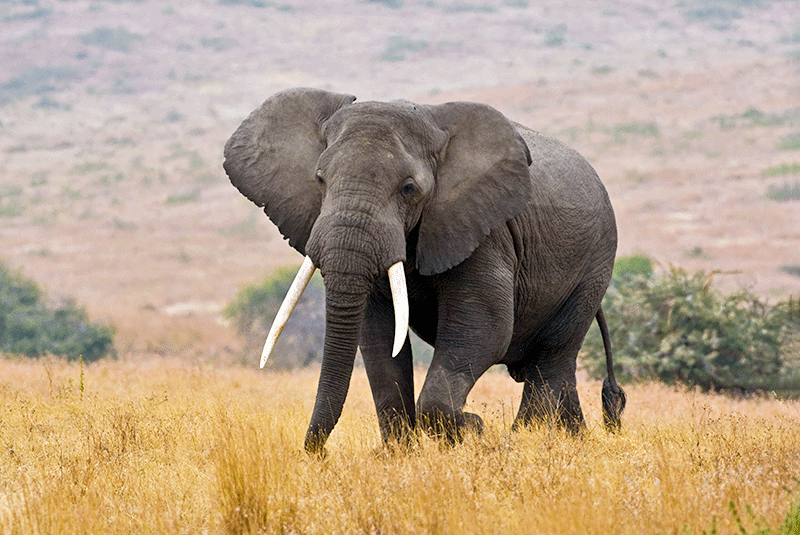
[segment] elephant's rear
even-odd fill
[[[536,328],[541,328],[571,299],[581,310],[571,311],[580,316],[580,321],[591,323],[598,310],[611,277],[617,244],[617,233],[614,213],[607,193],[597,174],[587,161],[576,152],[558,141],[548,138],[521,126],[517,127],[529,147],[532,161],[530,171],[534,194],[527,209],[509,223],[508,227],[517,246],[518,280],[518,319],[523,323],[518,326],[518,333],[530,338]]]
[[[527,210],[509,222],[508,229],[516,245],[517,265],[517,285],[514,336],[506,358],[510,374],[517,380],[526,382],[527,403],[522,403],[519,420],[523,422],[537,412],[536,404],[546,403],[547,393],[568,392],[567,397],[558,402],[561,418],[569,428],[582,425],[583,419],[575,388],[576,358],[586,333],[601,311],[601,303],[611,277],[617,242],[615,218],[607,192],[593,168],[576,152],[559,142],[517,125],[530,151],[532,162],[530,168],[533,196]],[[619,415],[624,405],[624,395],[610,375],[612,383],[604,389],[604,407],[612,427],[619,428]]]

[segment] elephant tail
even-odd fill
[[[608,330],[603,311],[601,306],[596,315],[596,318],[601,334],[604,346],[606,359],[607,375],[603,383],[602,390],[602,398],[603,418],[606,429],[611,432],[618,431],[622,426],[621,415],[625,407],[626,401],[626,395],[624,391],[618,384],[615,377],[610,339]]]

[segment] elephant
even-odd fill
[[[296,87],[271,96],[243,121],[225,144],[223,166],[233,186],[265,212],[291,246],[306,257],[276,320],[262,355],[262,366],[311,273],[318,268],[323,276],[326,296],[323,354],[315,404],[303,445],[308,452],[321,452],[343,409],[358,347],[361,351],[384,443],[406,442],[419,428],[455,443],[467,429],[483,429],[481,417],[463,411],[469,392],[479,377],[495,364],[505,364],[511,377],[525,386],[513,429],[547,421],[579,434],[586,426],[576,388],[576,359],[591,322],[597,321],[604,341],[608,375],[602,386],[603,420],[609,430],[619,429],[626,396],[615,380],[608,331],[600,304],[611,277],[617,242],[616,222],[609,197],[593,168],[580,155],[563,144],[513,122],[489,105],[467,102],[421,105],[407,101],[357,102],[353,95]],[[435,349],[416,404],[409,328]]]

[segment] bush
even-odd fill
[[[138,41],[141,41],[145,38],[141,35],[131,32],[122,26],[116,28],[106,27],[99,27],[90,32],[80,36],[81,42],[86,45],[92,45],[121,52],[130,52]]]
[[[794,388],[798,371],[784,353],[791,336],[800,324],[800,305],[791,302],[770,306],[746,289],[727,297],[711,287],[715,272],[708,274],[702,271],[691,274],[680,268],[671,267],[668,273],[656,276],[629,258],[620,258],[615,265],[615,272],[603,305],[610,331],[615,363],[621,376],[628,379],[656,379],[669,383],[677,382],[699,386],[705,390],[745,390]],[[601,338],[593,333],[586,341],[583,359],[587,368],[594,377],[602,377],[606,374]]]
[[[631,256],[621,257],[616,259],[612,276],[612,284],[616,286],[630,282],[632,278],[642,276],[649,279],[653,273],[653,263],[651,259],[645,255],[636,254]]]
[[[793,184],[785,181],[782,185],[776,186],[774,185],[769,187],[767,193],[767,197],[773,200],[782,201],[789,201],[800,200],[800,181],[796,181]]]
[[[269,367],[277,369],[287,369],[306,366],[315,362],[321,361],[325,328],[325,292],[321,277],[317,273],[312,279],[302,296],[281,335],[268,362]],[[277,270],[265,278],[260,285],[244,287],[222,313],[224,317],[231,320],[240,336],[244,337],[246,360],[257,359],[260,354],[272,323],[297,271],[297,267],[284,267]]]
[[[317,272],[310,282],[282,333],[266,366],[275,369],[292,369],[306,366],[322,361],[325,329],[325,289],[321,278]],[[297,267],[284,267],[276,270],[259,285],[244,287],[223,312],[223,316],[231,321],[245,342],[244,355],[245,362],[252,362],[260,355],[271,325],[297,271]],[[413,332],[409,332],[415,364],[428,365],[433,358],[433,348],[421,340]],[[362,361],[357,356],[356,365],[361,365]]]
[[[41,289],[33,282],[24,278],[19,272],[12,271],[0,262],[0,352],[36,357],[48,354],[64,356],[69,360],[76,360],[82,357],[85,362],[93,361],[114,353],[113,344],[114,327],[89,321],[87,313],[71,299],[65,299],[57,303],[46,303]]]
[[[48,67],[30,67],[16,77],[7,80],[0,84],[0,103],[5,103],[35,95],[44,97],[49,93],[65,89],[72,82],[80,79],[80,75],[72,66],[50,66]]]

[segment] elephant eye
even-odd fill
[[[417,191],[417,187],[412,177],[408,177],[401,188],[400,192],[403,197],[408,198],[412,197]]]
[[[325,179],[323,178],[321,170],[317,170],[315,174],[317,182],[321,185],[325,185]]]

